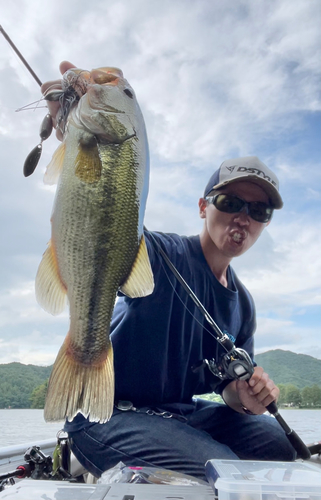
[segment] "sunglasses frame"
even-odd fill
[[[246,212],[254,221],[262,223],[266,223],[270,221],[272,217],[273,213],[273,207],[263,202],[247,202],[241,198],[235,195],[227,193],[218,193],[212,196],[208,196],[204,199],[208,202],[211,203],[220,211],[224,213],[240,213],[246,206]],[[216,205],[216,200],[221,196],[237,199],[241,201],[242,205],[239,210],[231,211],[227,210],[223,210]],[[253,210],[255,211],[254,205],[259,205],[264,207],[266,211],[266,216],[264,220],[260,220],[255,217],[255,212],[253,218]],[[268,213],[268,208],[272,212]]]

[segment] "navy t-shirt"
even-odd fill
[[[184,237],[175,234],[151,233],[146,231],[145,236],[151,264],[154,275],[155,287],[153,293],[147,297],[132,299],[125,296],[119,296],[115,307],[111,325],[111,337],[114,350],[115,384],[115,400],[124,400],[131,401],[135,407],[148,407],[169,408],[192,403],[192,396],[213,392],[220,393],[227,384],[212,376],[207,368],[193,371],[191,367],[204,359],[218,359],[223,350],[211,334],[211,327],[160,255],[154,237],[222,331],[228,334],[237,347],[245,349],[253,360],[253,335],[256,327],[254,303],[252,297],[237,277],[232,268],[228,267],[228,289],[219,283],[209,267],[202,251],[199,236]],[[79,414],[71,423],[67,422],[65,427],[67,431],[77,430],[88,422]]]

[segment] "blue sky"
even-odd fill
[[[272,222],[251,250],[232,264],[254,297],[257,307],[256,353],[278,348],[321,358],[320,313],[320,45],[320,3],[316,0],[230,0],[226,2],[219,0],[131,0],[61,1],[18,0],[0,7],[0,22],[42,81],[58,78],[58,65],[64,58],[85,69],[106,66],[119,66],[135,90],[144,115],[149,139],[151,162],[150,189],[145,220],[148,229],[196,235],[201,229],[197,203],[210,176],[224,159],[255,154],[278,174],[285,208],[276,212]],[[14,112],[18,108],[40,98],[39,88],[2,36],[0,42],[0,228],[1,232],[0,261],[0,363],[16,361],[45,365],[53,362],[68,329],[68,309],[60,317],[52,317],[37,305],[34,292],[34,278],[43,252],[50,237],[50,217],[55,190],[45,186],[42,180],[45,168],[58,144],[54,136],[44,143],[42,158],[35,173],[26,180],[22,174],[22,166],[27,155],[38,142],[38,131],[46,109]]]

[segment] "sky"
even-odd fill
[[[42,82],[59,78],[59,62],[67,59],[83,70],[112,65],[119,67],[135,91],[146,122],[151,160],[150,188],[144,224],[150,229],[189,235],[201,232],[202,222],[198,214],[198,201],[210,176],[225,159],[255,154],[277,174],[285,208],[274,213],[273,219],[252,249],[231,264],[254,298],[257,310],[256,353],[281,349],[321,358],[320,311],[320,231],[320,2],[316,0],[150,0],[68,0],[18,0],[11,2],[0,0],[0,23]],[[54,188],[43,185],[43,175],[58,142],[54,135],[44,142],[42,158],[34,174],[25,179],[22,172],[25,157],[39,143],[39,128],[46,111],[41,105],[32,110],[15,111],[41,98],[39,87],[0,33],[0,363],[17,362],[47,366],[53,362],[68,330],[69,318],[68,310],[55,317],[42,310],[36,301],[34,289],[35,274],[50,236],[50,218],[54,197]]]

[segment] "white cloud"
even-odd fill
[[[0,338],[0,364],[15,362],[19,362],[25,364],[32,364],[46,366],[53,364],[56,358],[59,348],[63,341],[64,337],[45,338],[43,332],[33,331],[30,334],[25,336],[22,342],[16,338],[7,340]]]
[[[50,323],[56,323],[61,322],[68,325],[68,320],[69,316],[67,310],[60,315],[55,317],[43,311],[37,303],[35,295],[34,282],[29,282],[25,283],[21,282],[19,288],[5,289],[0,296],[0,309],[1,313],[0,320],[0,328],[8,327],[10,325],[25,325],[28,323],[45,323],[48,327]],[[24,335],[22,331],[20,335]]]
[[[319,338],[319,329],[306,327],[304,329],[297,327],[293,321],[259,317],[257,323],[257,330],[255,336],[255,353],[258,354],[265,351],[275,349],[289,350],[291,351],[309,355],[321,359],[321,350]]]
[[[274,246],[273,253],[267,254],[266,265],[261,270],[254,273],[249,269],[243,273],[243,279],[255,295],[255,291],[268,291],[270,298],[274,291],[278,298],[284,296],[286,301],[291,301],[294,307],[300,305],[309,305],[318,303],[316,298],[319,293],[319,289],[321,273],[320,248],[321,240],[320,235],[320,231],[316,231],[316,228],[314,224],[307,225],[307,221],[302,219],[291,222],[286,226],[271,224],[270,233],[274,242]]]

